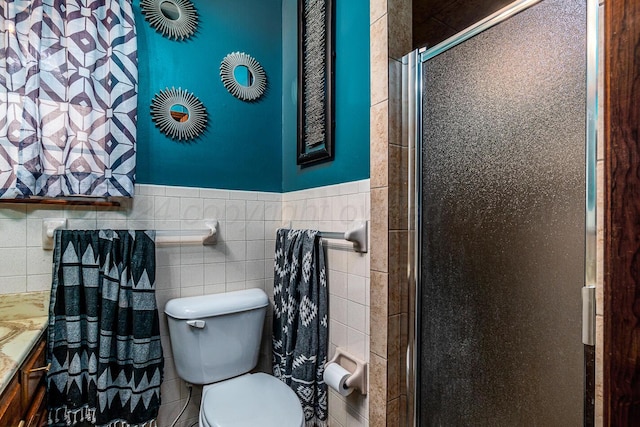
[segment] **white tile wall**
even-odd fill
[[[203,228],[203,219],[217,219],[219,223],[219,240],[215,246],[186,245],[158,245],[156,255],[157,273],[156,292],[161,318],[161,330],[165,355],[165,378],[162,388],[162,404],[158,425],[169,426],[186,402],[188,392],[182,380],[177,377],[169,344],[168,329],[163,312],[165,303],[172,298],[216,293],[258,287],[273,295],[273,256],[276,229],[292,220],[295,228],[310,227],[333,231],[345,230],[353,219],[369,219],[369,180],[283,194],[149,185],[137,185],[135,198],[120,208],[66,207],[4,205],[0,211],[0,294],[47,290],[51,287],[52,252],[41,249],[42,219],[64,217],[68,219],[68,228],[87,229],[103,228],[172,229]],[[360,358],[368,359],[369,279],[369,255],[356,254],[346,242],[328,241],[328,255],[330,302],[330,357],[337,346],[344,347]],[[330,393],[330,417],[332,426],[368,425],[367,399],[354,394],[346,399],[335,393]],[[197,422],[201,389],[195,387],[192,401],[177,427],[187,427]],[[259,369],[270,371],[270,313],[264,331]]]

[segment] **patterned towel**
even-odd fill
[[[155,232],[102,230],[98,231],[58,230],[55,236],[54,263],[48,334],[48,359],[52,366],[47,376],[49,420],[49,426],[73,426],[86,421],[97,426],[122,427],[154,427],[160,403],[160,386],[162,381],[164,360],[160,341],[159,320],[155,297]]]
[[[298,396],[302,404],[307,427],[317,426],[322,427],[327,425],[327,387],[323,379],[324,366],[327,362],[328,330],[328,305],[326,271],[322,243],[317,231],[280,229],[277,233],[274,273],[273,361],[274,375],[292,388]]]

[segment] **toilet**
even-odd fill
[[[277,378],[264,373],[249,373],[257,364],[264,320],[269,301],[265,292],[259,289],[250,289],[228,293],[172,299],[164,306],[168,321],[171,346],[177,373],[187,383],[203,385],[199,427],[301,427],[305,424],[302,407],[294,391]]]

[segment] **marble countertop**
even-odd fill
[[[2,393],[20,366],[29,354],[46,328],[48,321],[49,291],[45,292],[35,292],[16,294],[8,294],[0,295],[0,393]]]

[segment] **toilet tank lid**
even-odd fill
[[[164,311],[167,315],[177,319],[195,319],[221,315],[261,308],[267,306],[269,301],[266,293],[262,290],[257,288],[225,293],[179,298],[170,300],[166,303]]]

